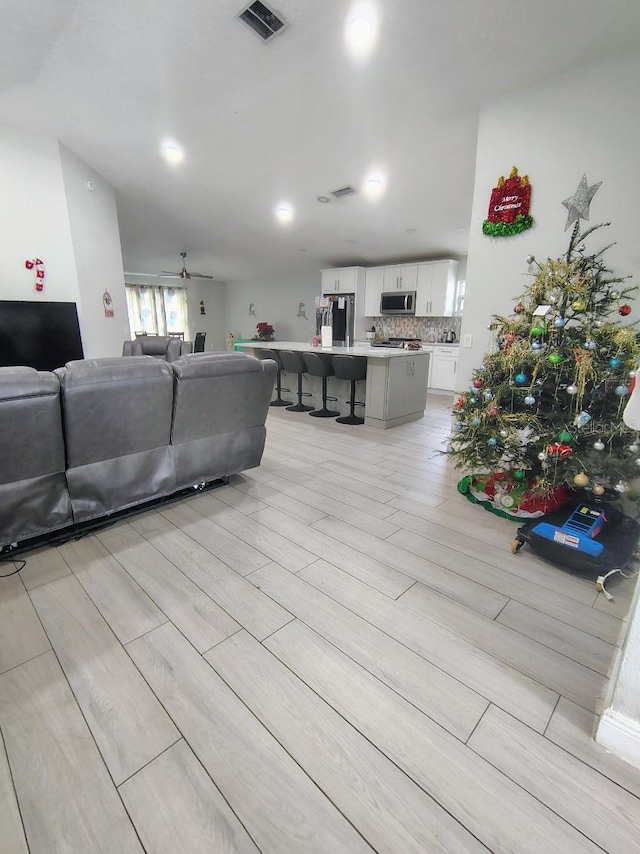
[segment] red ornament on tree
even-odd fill
[[[473,386],[477,389],[481,388],[483,385],[483,380],[479,377],[473,380]]]
[[[563,459],[570,457],[572,453],[572,448],[568,445],[557,442],[550,444],[546,447],[547,454],[551,456],[556,455]]]
[[[463,408],[464,404],[464,400],[462,397],[458,397],[454,405],[455,409],[459,410]]]
[[[490,407],[488,411],[488,414],[492,417],[497,417],[500,413],[500,408],[497,404],[493,403]]]
[[[522,313],[524,310],[524,306],[522,303],[518,303],[514,308],[514,313],[518,314]]]
[[[625,317],[629,315],[630,314],[632,309],[631,308],[628,304],[624,304],[619,307],[618,312],[621,316]]]

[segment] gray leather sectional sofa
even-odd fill
[[[0,367],[0,433],[3,451],[0,460],[0,549],[110,514],[260,465],[266,434],[265,423],[276,373],[275,362],[261,361],[244,353],[220,353],[188,354],[171,363],[145,356],[75,361],[51,374],[26,367]]]

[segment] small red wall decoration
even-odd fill
[[[39,257],[25,261],[25,268],[28,270],[36,269],[34,287],[36,291],[41,292],[44,290],[45,278],[45,272],[44,263]]]
[[[529,214],[531,186],[527,175],[519,176],[517,167],[514,166],[508,178],[501,176],[496,187],[492,191],[487,218],[483,223],[483,233],[490,236],[509,236],[520,233],[533,225],[533,219]]]

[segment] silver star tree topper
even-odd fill
[[[589,208],[591,200],[601,185],[602,181],[588,187],[586,175],[583,175],[576,191],[572,197],[565,199],[562,203],[568,210],[567,221],[565,227],[565,231],[575,222],[580,219],[589,220]]]

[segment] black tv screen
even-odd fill
[[[76,304],[71,302],[21,301],[0,301],[0,366],[29,366],[39,370],[49,371],[62,366],[68,361],[84,358]]]

